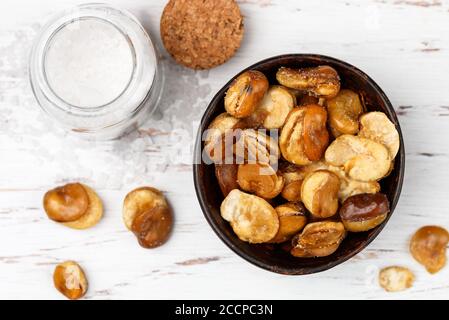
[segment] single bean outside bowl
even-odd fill
[[[219,238],[232,250],[237,254],[254,265],[272,272],[289,275],[302,275],[320,272],[331,268],[351,258],[368,246],[380,233],[393,213],[400,197],[405,171],[405,154],[403,137],[397,116],[391,103],[380,87],[367,75],[357,68],[345,62],[327,56],[312,54],[288,54],[265,59],[243,70],[229,81],[214,97],[207,108],[202,118],[199,129],[195,148],[193,170],[195,190],[202,210],[206,219]],[[204,144],[201,138],[204,132],[215,117],[224,112],[224,96],[232,81],[239,75],[248,70],[257,70],[265,73],[271,85],[276,83],[276,71],[281,67],[299,68],[320,66],[321,65],[329,65],[337,71],[341,79],[341,87],[358,92],[368,111],[379,111],[384,112],[396,127],[400,137],[400,149],[394,163],[394,168],[389,176],[380,181],[382,192],[386,194],[390,202],[390,213],[382,224],[368,232],[354,233],[349,233],[336,252],[329,256],[317,258],[300,258],[294,257],[287,251],[276,245],[264,244],[256,245],[241,241],[233,231],[229,223],[220,216],[220,206],[224,198],[216,178],[213,164],[206,164],[201,157]]]

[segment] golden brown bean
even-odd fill
[[[275,198],[282,191],[284,184],[284,180],[282,176],[278,175],[274,169],[270,165],[257,163],[255,164],[241,164],[238,168],[238,176],[237,181],[242,190],[255,194],[260,197],[267,199]]]
[[[400,145],[400,140],[398,132],[395,126],[388,118],[384,113],[380,112],[369,112],[360,117],[360,124],[361,128],[359,134],[359,136],[367,138],[375,141],[382,144],[387,147],[391,155],[391,159],[395,158],[398,152]]]
[[[168,207],[168,204],[164,196],[160,191],[155,188],[149,187],[143,187],[135,189],[127,194],[124,200],[123,209],[123,219],[126,226],[131,231],[134,220],[137,216],[154,208],[158,206],[164,207]]]
[[[231,151],[232,156],[232,139],[226,138],[226,136],[230,136],[234,133],[234,129],[238,127],[240,123],[239,119],[233,117],[226,113],[222,113],[215,118],[209,126],[205,134],[204,147],[204,153],[215,163],[223,163],[227,155],[227,152]]]
[[[311,163],[306,154],[305,155],[304,138],[304,118],[307,110],[303,107],[300,108],[295,108],[290,112],[282,129],[281,134],[279,140],[279,146],[283,157],[288,161],[297,165],[306,165]]]
[[[351,179],[368,182],[369,181],[377,181],[386,176],[390,170],[391,166],[391,158],[388,149],[383,145],[372,140],[350,135],[342,135],[332,142],[325,152],[325,159],[328,164],[338,167],[344,167],[346,173]]]
[[[407,268],[399,266],[390,266],[392,267],[387,267],[383,269],[379,273],[379,285],[383,288],[388,292],[396,292],[405,290],[409,288],[413,285],[415,278],[414,274]]]
[[[340,79],[336,70],[329,66],[318,66],[320,67],[298,69],[294,69],[282,67],[277,71],[276,77],[279,83],[289,88],[305,91],[317,97],[330,98],[335,97],[338,93],[340,89]]]
[[[215,172],[218,183],[222,192],[225,197],[234,189],[238,189],[239,187],[237,181],[238,165],[234,163],[235,164],[215,164]]]
[[[263,98],[268,89],[269,84],[267,79],[263,73],[255,70],[252,70],[245,72],[236,78],[227,91],[224,101],[224,105],[227,112],[235,118],[245,118],[252,114],[256,109],[256,108]]]
[[[89,187],[83,184],[82,185],[86,192],[88,196],[89,201],[89,205],[87,210],[83,216],[76,220],[62,223],[63,225],[73,229],[80,229],[78,230],[86,229],[92,227],[98,223],[101,219],[103,215],[104,210],[102,201],[95,191]]]
[[[276,243],[281,243],[289,240],[296,234],[303,229],[307,222],[306,210],[302,203],[299,202],[297,203],[290,202],[276,207],[275,209],[278,215],[280,224],[278,232],[276,236],[269,242]]]
[[[53,276],[54,285],[57,290],[61,293],[68,298],[72,300],[79,299],[83,297],[87,291],[88,286],[86,277],[83,270],[76,262],[70,261],[66,261],[56,266]]]
[[[344,89],[339,92],[337,96],[327,101],[327,109],[329,113],[329,124],[336,138],[342,134],[356,134],[359,130],[359,118],[364,110],[359,98],[358,94],[350,90]]]
[[[45,210],[49,218],[58,222],[67,222],[74,221],[82,217],[87,211],[89,204],[89,198],[87,193],[83,186],[79,183],[71,183],[66,185],[56,188],[47,192],[44,197],[43,204]]]
[[[446,265],[446,250],[449,240],[449,234],[447,230],[438,226],[425,226],[416,231],[411,240],[410,245],[410,250],[413,257],[426,268],[428,272],[434,274],[441,270]]]
[[[134,220],[132,226],[132,230],[136,236],[141,246],[145,248],[154,248],[162,245],[168,240],[173,224],[173,220],[171,212],[168,206],[157,206],[138,215]]]
[[[234,153],[235,154],[237,163],[257,163],[270,164],[273,166],[277,165],[280,154],[279,147],[277,141],[269,136],[262,130],[247,129],[242,131],[241,131],[235,144]]]
[[[301,233],[293,238],[292,243],[293,248],[291,250],[291,254],[296,257],[301,257],[305,258],[312,257],[322,257],[330,255],[336,251],[346,235],[345,229],[342,223],[331,221],[323,221],[319,222],[315,222],[307,224]]]
[[[301,195],[302,201],[306,207],[311,213],[314,216],[318,218],[327,218],[333,216],[338,211],[338,194],[340,186],[340,181],[337,175],[327,170],[319,170],[309,174],[304,180],[302,184]]]
[[[347,230],[353,232],[363,232],[374,228],[381,224],[386,218],[390,211],[388,198],[383,194],[379,193],[373,194],[360,194],[349,197],[342,205],[339,211],[340,216]]]
[[[220,209],[221,215],[226,221],[230,222],[231,226],[238,237],[243,241],[251,243],[262,243],[267,242],[275,237],[279,229],[279,218],[274,208],[265,200],[257,196],[245,193],[237,189],[231,191],[222,203]]]
[[[329,134],[326,127],[327,119],[327,114],[326,110],[322,107],[318,105],[309,105],[305,107],[306,111],[304,117],[304,129],[303,133],[304,143],[304,151],[308,159],[312,161],[317,161],[321,159],[329,143]]]
[[[287,88],[276,85],[270,86],[270,87],[265,96],[257,108],[255,113],[260,114],[264,114],[264,119],[262,123],[264,128],[269,129],[277,129],[281,128],[284,124],[287,117],[290,111],[292,110],[296,103],[296,98]]]

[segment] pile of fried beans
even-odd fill
[[[220,114],[209,127],[205,141],[205,151],[216,166],[216,176],[225,198],[221,206],[221,216],[229,222],[239,239],[252,243],[281,243],[292,240],[291,254],[296,257],[308,258],[328,256],[336,251],[348,232],[364,232],[376,227],[384,221],[390,211],[388,198],[381,193],[379,181],[391,173],[400,143],[399,135],[394,125],[383,112],[366,112],[358,93],[348,89],[341,89],[340,78],[336,70],[329,66],[321,66],[313,68],[295,69],[281,67],[276,74],[277,84],[271,85],[264,74],[255,70],[246,71],[235,79],[227,91],[224,100],[225,113]]]

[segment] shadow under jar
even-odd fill
[[[144,122],[155,109],[159,101],[163,84],[163,77],[156,50],[150,38],[137,19],[128,12],[103,4],[86,4],[63,12],[51,20],[42,30],[35,43],[30,56],[29,75],[32,88],[39,105],[48,115],[69,131],[90,139],[111,139],[116,138],[136,128]]]
[[[193,170],[195,187],[199,202],[205,217],[212,228],[222,241],[237,254],[258,267],[277,273],[291,275],[301,275],[315,273],[329,269],[349,259],[361,251],[377,237],[390,218],[399,200],[404,176],[405,164],[405,155],[403,137],[397,117],[393,107],[385,94],[377,84],[366,74],[350,64],[327,56],[308,54],[288,54],[267,59],[250,66],[237,75],[222,88],[211,101],[202,118],[196,142]],[[390,175],[380,181],[381,190],[387,196],[390,203],[390,212],[384,222],[377,227],[366,232],[354,233],[348,233],[336,252],[326,257],[310,258],[301,258],[293,257],[289,251],[282,249],[282,245],[262,244],[256,245],[241,241],[234,232],[229,223],[220,216],[220,206],[224,198],[222,194],[214,173],[214,165],[205,163],[202,158],[204,143],[201,139],[202,135],[214,118],[224,111],[224,96],[233,79],[247,70],[257,70],[265,73],[271,85],[276,83],[276,72],[281,67],[300,68],[321,66],[319,65],[329,65],[337,71],[341,79],[341,87],[358,92],[367,110],[384,112],[396,127],[400,138],[400,148]]]

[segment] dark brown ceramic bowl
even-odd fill
[[[382,191],[390,198],[391,212],[385,221],[379,226],[367,232],[359,233],[349,233],[336,252],[330,256],[318,258],[297,258],[290,255],[288,251],[269,245],[255,245],[241,241],[234,233],[228,222],[220,217],[220,206],[223,198],[214,173],[214,165],[206,165],[201,158],[201,152],[203,148],[203,143],[200,138],[203,132],[215,117],[224,111],[224,95],[232,81],[237,75],[222,88],[214,97],[206,110],[201,122],[195,150],[195,160],[193,168],[195,188],[203,213],[214,231],[227,246],[240,256],[258,267],[277,273],[291,275],[301,275],[315,273],[329,269],[351,258],[362,250],[377,237],[384,227],[394,210],[399,199],[404,176],[405,158],[404,143],[398,120],[393,107],[387,97],[378,85],[366,74],[348,63],[326,56],[307,54],[290,54],[270,58],[257,63],[244,70],[255,69],[264,73],[272,84],[276,83],[275,74],[279,67],[283,66],[296,68],[323,65],[329,65],[336,69],[341,78],[343,88],[351,89],[359,93],[364,101],[368,111],[383,111],[396,126],[400,136],[400,149],[395,161],[394,169],[389,176],[381,181]]]

